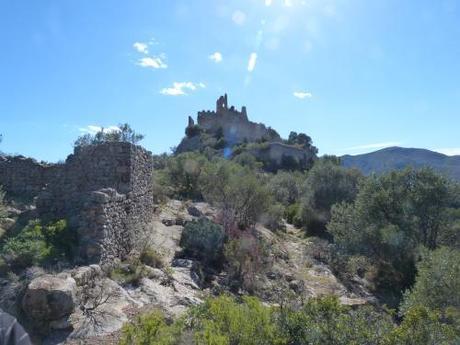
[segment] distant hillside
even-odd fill
[[[381,173],[396,169],[403,169],[409,165],[415,168],[426,167],[430,167],[452,178],[460,181],[460,156],[447,156],[443,154],[424,149],[394,147],[390,147],[370,153],[352,156],[350,155],[341,156],[342,164],[346,167],[355,167],[367,175],[373,173]]]

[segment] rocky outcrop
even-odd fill
[[[33,279],[28,286],[22,301],[22,310],[26,313],[27,317],[32,323],[34,329],[46,334],[49,329],[61,329],[71,327],[68,318],[74,310],[77,303],[77,288],[76,281],[69,275],[64,273],[56,276],[50,275],[46,275]]]

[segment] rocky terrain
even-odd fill
[[[59,272],[55,267],[51,270],[31,267],[20,276],[0,278],[0,306],[17,315],[23,315],[22,319],[28,328],[35,331],[38,338],[43,336],[43,344],[78,344],[82,343],[114,344],[121,326],[135,315],[156,308],[163,310],[168,317],[175,318],[185,312],[189,306],[201,303],[206,296],[229,290],[225,283],[225,271],[215,275],[212,282],[204,285],[201,281],[195,260],[181,257],[180,237],[186,223],[199,217],[216,218],[217,211],[205,203],[195,203],[172,200],[157,208],[144,240],[152,243],[161,255],[164,265],[161,269],[147,266],[143,266],[143,274],[136,283],[121,283],[109,275],[102,265],[92,265],[66,268]],[[352,293],[338,280],[327,266],[314,257],[315,243],[305,238],[299,229],[287,224],[286,232],[274,233],[260,225],[256,225],[257,232],[270,246],[273,264],[271,270],[258,277],[260,284],[255,293],[268,303],[278,303],[281,294],[291,293],[303,298],[333,294],[339,296],[343,304],[358,305],[373,302],[373,297],[363,288]],[[26,208],[20,209],[9,207],[11,226]]]

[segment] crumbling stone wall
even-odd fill
[[[67,218],[72,227],[78,230],[78,248],[79,258],[85,262],[108,262],[116,258],[124,258],[133,248],[136,241],[136,236],[141,233],[153,217],[154,199],[151,185],[153,168],[153,159],[151,153],[141,147],[128,143],[106,143],[79,148],[75,150],[74,154],[69,156],[57,175],[55,181],[39,194],[37,200],[37,209],[43,218]]]
[[[223,131],[225,141],[231,145],[246,142],[255,142],[264,138],[269,139],[272,141],[281,141],[280,136],[267,128],[264,124],[256,123],[249,121],[247,114],[246,107],[243,106],[241,111],[236,110],[234,106],[228,107],[227,95],[226,94],[218,99],[216,103],[216,111],[202,111],[198,113],[197,124],[203,129],[211,133],[214,133],[221,128]]]
[[[116,258],[123,259],[133,248],[139,235],[151,221],[153,216],[154,202],[151,184],[153,169],[153,159],[151,153],[139,146],[123,142],[115,142],[76,148],[73,154],[69,155],[64,164],[46,165],[27,158],[10,158],[0,161],[0,184],[5,185],[6,192],[21,195],[27,193],[32,196],[36,196],[36,204],[38,213],[43,220],[65,218],[78,234],[77,252],[80,261],[90,263],[109,262]]]
[[[37,195],[49,182],[53,180],[59,165],[39,162],[33,159],[20,156],[0,156],[0,184],[3,188],[10,196],[19,196],[29,198]]]

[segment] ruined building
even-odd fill
[[[226,94],[218,98],[215,111],[198,111],[197,122],[198,127],[210,133],[215,134],[219,131],[222,131],[225,140],[229,145],[233,145],[244,142],[255,142],[259,140],[266,139],[272,141],[281,141],[280,136],[272,128],[267,128],[264,124],[251,122],[248,118],[245,105],[239,112],[234,106],[228,107],[228,98]],[[189,116],[188,128],[195,126],[194,120]]]
[[[249,148],[248,152],[252,154],[258,159],[267,163],[266,165],[274,168],[269,170],[275,170],[285,162],[302,167],[308,167],[316,157],[316,151],[307,149],[292,145],[288,145],[275,130],[260,123],[251,122],[248,118],[247,111],[244,105],[240,112],[233,106],[229,107],[227,93],[217,99],[215,111],[202,111],[198,112],[196,124],[192,117],[188,117],[188,125],[186,129],[186,136],[181,142],[177,148],[175,153],[180,153],[190,151],[201,151],[210,146],[218,149],[231,148],[236,145],[244,143],[264,143],[261,145]],[[216,144],[215,139],[221,136],[225,144],[223,148]]]
[[[124,142],[115,142],[76,148],[63,164],[47,164],[39,163],[30,158],[18,157],[0,157],[0,184],[9,195],[35,197],[38,215],[42,219],[58,219],[65,218],[78,235],[77,252],[80,261],[88,263],[110,262],[114,258],[124,258],[133,248],[138,232],[142,231],[152,219],[154,204],[151,184],[153,161],[151,153],[139,146]]]

